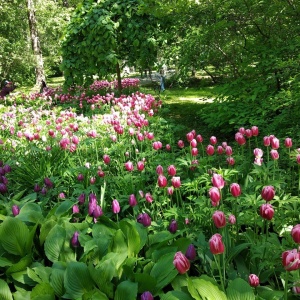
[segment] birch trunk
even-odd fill
[[[27,9],[29,26],[31,43],[32,45],[32,50],[35,57],[36,63],[35,71],[36,75],[36,85],[39,87],[43,79],[45,81],[43,58],[40,44],[38,32],[37,28],[34,4],[33,0],[27,0]]]

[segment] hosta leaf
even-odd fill
[[[64,243],[66,236],[66,232],[64,228],[58,225],[55,225],[49,233],[46,239],[44,249],[45,247],[45,253],[47,257],[50,261],[54,262],[59,260],[60,254],[63,248]]]
[[[64,283],[66,291],[67,294],[72,295],[73,299],[81,298],[83,294],[93,289],[94,285],[93,286],[93,281],[89,273],[88,267],[87,267],[85,263],[77,262],[70,262],[67,266],[67,267],[64,278]]]
[[[94,290],[84,294],[82,298],[84,300],[109,300],[109,298],[103,293],[97,289],[94,289]]]
[[[195,278],[197,279],[189,279],[188,282],[188,290],[193,298],[197,300],[207,299],[208,300],[227,300],[227,298],[223,291],[222,291],[215,285],[209,281],[208,281],[201,279]]]
[[[55,298],[55,294],[53,289],[49,283],[38,283],[33,289],[31,293],[31,299],[34,300],[38,300],[42,299],[49,300],[54,300]]]
[[[13,263],[6,258],[4,257],[0,257],[0,267],[4,267],[11,266]]]
[[[123,233],[120,229],[118,230],[117,230],[113,238],[111,247],[111,251],[117,253],[126,253],[127,255],[127,245],[125,241],[125,238]]]
[[[40,223],[43,219],[43,217],[41,209],[39,205],[35,203],[26,203],[21,209],[19,215],[18,214],[17,218],[23,221],[24,222],[36,223]]]
[[[193,300],[193,299],[190,295],[185,293],[181,291],[171,291],[166,294],[160,297],[161,300]]]
[[[60,297],[61,297],[65,294],[64,279],[64,275],[65,271],[60,269],[53,269],[51,275],[50,279],[50,283],[54,290],[56,295]]]
[[[32,258],[31,254],[22,258],[16,263],[9,267],[6,272],[7,275],[21,271],[22,271],[26,270],[28,266],[32,263]]]
[[[30,296],[31,292],[29,291],[19,290],[21,291],[18,291],[14,293],[13,294],[13,299],[16,300],[30,300]]]
[[[150,273],[150,275],[156,279],[157,280],[156,291],[160,290],[168,284],[175,278],[178,273],[173,264],[174,254],[174,252],[172,252],[162,256],[153,267]]]
[[[7,283],[4,280],[0,279],[0,299],[3,300],[13,300],[12,294]]]
[[[56,216],[60,216],[69,212],[71,212],[71,208],[74,206],[74,202],[73,202],[69,200],[66,200],[62,202],[57,208],[55,212],[55,213]]]
[[[237,300],[241,299],[246,300],[255,300],[255,296],[253,290],[249,284],[244,280],[240,278],[236,278],[234,281],[230,282],[226,291],[227,293],[228,300]]]
[[[120,227],[122,231],[126,238],[128,250],[128,257],[133,257],[137,255],[139,253],[140,249],[140,239],[138,231],[136,230],[134,226],[127,221],[126,220],[122,220],[119,224]]]
[[[154,290],[157,283],[157,280],[148,274],[144,273],[139,273],[135,274],[135,282],[139,283],[138,284],[138,291],[140,292]]]
[[[115,295],[114,300],[122,300],[124,299],[124,295],[126,295],[126,300],[133,300],[137,299],[137,293],[138,287],[137,283],[132,282],[128,281],[122,281],[117,287]]]
[[[39,237],[40,243],[42,245],[47,237],[52,228],[57,224],[57,221],[53,219],[50,219],[48,220],[42,224]]]
[[[29,253],[31,248],[32,243],[32,239],[28,228],[22,221],[16,218],[8,217],[1,223],[0,232],[0,242],[5,250],[10,253],[16,255],[23,256]]]

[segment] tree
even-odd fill
[[[62,47],[62,55],[63,59],[62,66],[67,85],[89,83],[93,81],[93,76],[98,75],[101,79],[112,74],[117,74],[118,83],[121,90],[121,72],[122,66],[126,63],[132,66],[137,65],[138,61],[143,66],[153,67],[155,61],[158,47],[157,43],[158,27],[157,20],[149,14],[141,13],[138,11],[139,0],[109,0],[94,2],[96,1],[88,0],[77,8],[67,28]]]

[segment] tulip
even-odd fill
[[[241,189],[239,184],[237,183],[232,183],[230,186],[230,191],[233,197],[237,197],[241,195]]]
[[[20,210],[18,206],[19,205],[13,205],[12,208],[12,212],[14,216],[17,216],[19,214]]]
[[[101,216],[103,215],[103,213],[102,208],[98,205],[96,205],[95,210],[94,208],[93,215],[94,219],[96,219]]]
[[[151,224],[151,220],[150,216],[146,213],[142,213],[140,214],[139,214],[137,218],[137,222],[141,223],[144,227],[149,227]]]
[[[160,165],[159,164],[156,168],[156,172],[158,175],[162,175],[163,173],[163,167]]]
[[[218,205],[221,198],[221,194],[219,189],[216,187],[211,187],[209,191],[209,196],[211,200],[211,202],[213,206],[217,206]]]
[[[212,145],[208,145],[206,148],[206,153],[210,156],[212,156],[214,154],[214,150],[215,151],[213,146]]]
[[[166,144],[166,145],[165,147],[168,152],[169,150],[170,152],[171,148],[170,144]]]
[[[88,214],[91,216],[93,216],[94,210],[96,209],[97,203],[97,199],[95,194],[91,194],[89,195],[89,199]]]
[[[143,161],[139,161],[137,164],[137,167],[138,171],[143,171],[144,169],[144,162]]]
[[[236,217],[232,214],[231,214],[228,219],[228,222],[232,225],[234,225],[236,222]]]
[[[118,214],[120,211],[120,206],[118,200],[114,199],[112,203],[112,211],[114,214]]]
[[[235,161],[233,157],[227,157],[226,160],[229,165],[233,166],[235,163]]]
[[[152,193],[147,192],[145,195],[145,200],[150,203],[154,202],[153,201],[153,198],[151,194]]]
[[[169,165],[167,170],[169,175],[171,176],[175,176],[176,174],[176,169],[174,165]]]
[[[259,148],[255,148],[253,152],[255,157],[260,158],[263,156],[263,151]]]
[[[11,172],[11,168],[10,165],[6,164],[3,166],[3,169],[6,174],[7,173]]]
[[[34,187],[34,192],[39,192],[41,189],[39,185],[37,184],[35,184]]]
[[[147,291],[142,294],[140,299],[143,300],[153,300],[154,299],[152,294],[148,291]]]
[[[251,131],[252,131],[252,135],[254,136],[258,136],[259,134],[259,130],[257,126],[252,126]]]
[[[292,139],[290,138],[286,138],[284,143],[286,148],[291,148],[292,146]]]
[[[294,294],[300,294],[300,286],[294,286],[292,289]]]
[[[238,132],[242,134],[243,136],[245,133],[245,128],[244,127],[240,127]]]
[[[85,200],[85,194],[83,193],[78,196],[78,201],[80,205],[84,204]]]
[[[193,139],[190,143],[190,145],[192,148],[196,148],[197,147],[197,143],[196,139]]]
[[[212,236],[209,241],[209,245],[211,253],[214,255],[222,254],[224,252],[225,248],[225,247],[222,241],[222,237],[221,235],[217,233]]]
[[[257,287],[259,284],[259,280],[258,276],[254,274],[250,274],[248,278],[248,283],[249,281],[250,286],[255,287]]]
[[[132,193],[129,197],[128,201],[130,206],[132,206],[132,207],[137,205],[137,201],[135,195],[133,194]]]
[[[222,155],[224,151],[223,147],[219,145],[217,148],[217,153],[220,155]]]
[[[173,195],[174,191],[174,190],[173,186],[169,187],[168,186],[167,191],[168,195]]]
[[[215,211],[212,216],[213,221],[214,223],[217,228],[222,228],[226,226],[226,218],[224,212],[220,211]]]
[[[217,143],[217,138],[215,136],[211,136],[210,138],[210,142],[213,146],[214,145]]]
[[[190,263],[186,256],[180,251],[178,253],[177,251],[174,257],[173,263],[175,267],[180,274],[183,274],[187,272],[190,268]]]
[[[188,142],[190,142],[194,139],[194,135],[193,132],[190,132],[186,134],[186,138]]]
[[[273,218],[274,214],[274,210],[271,204],[264,204],[262,205],[261,205],[260,209],[260,213],[261,217],[265,219],[270,220]]]
[[[192,148],[191,151],[191,155],[195,157],[196,156],[198,155],[198,149],[196,148]]]
[[[99,169],[98,168],[97,175],[100,177],[104,177],[105,176],[105,172],[103,170]]]
[[[133,172],[134,167],[132,162],[130,161],[129,161],[124,164],[127,171],[131,172],[132,170]]]
[[[212,182],[213,186],[219,188],[217,189],[222,189],[224,187],[225,183],[224,179],[223,178],[220,174],[214,173],[212,177]]]
[[[162,187],[166,187],[167,183],[167,178],[163,175],[159,175],[158,178],[158,182],[157,182],[159,187],[164,188]]]
[[[155,141],[152,145],[152,146],[154,150],[158,150],[162,148],[162,143],[159,141]]]
[[[176,233],[177,229],[178,229],[178,225],[176,220],[173,219],[170,223],[169,226],[169,228],[168,228],[171,233]]]
[[[245,134],[247,138],[251,138],[252,136],[252,130],[250,129],[246,129],[245,132]]]
[[[275,150],[279,148],[279,139],[275,137],[273,137],[272,139],[271,137],[270,144],[273,150],[274,148]]]
[[[238,132],[235,134],[235,139],[238,144],[240,145],[244,145],[246,142],[246,140],[242,133]]]
[[[227,156],[231,156],[233,153],[232,147],[230,146],[226,146],[225,148],[225,152]]]
[[[95,184],[96,180],[96,176],[95,178],[94,176],[90,178],[90,182],[91,184]]]
[[[294,226],[291,232],[291,235],[294,241],[294,242],[299,244],[300,242],[300,224],[298,224]]]
[[[263,139],[264,146],[269,147],[271,143],[270,141],[270,137],[269,136],[265,136]]]
[[[179,140],[178,143],[178,147],[182,149],[183,147],[184,149],[184,142],[181,140]]]
[[[48,178],[46,177],[44,180],[45,185],[49,188],[52,188],[53,186],[53,185],[52,181]]]
[[[202,143],[203,142],[203,138],[199,133],[196,137],[197,142]]]
[[[192,244],[190,244],[187,249],[185,255],[189,260],[194,260],[196,257],[196,250],[194,245]]]
[[[78,240],[79,233],[77,230],[73,235],[71,239],[71,245],[76,248],[76,247],[80,246],[79,239]]]
[[[270,201],[274,198],[275,194],[275,190],[273,186],[267,186],[263,187],[263,188],[261,192],[261,197],[266,201]]]
[[[83,174],[78,174],[77,179],[79,181],[83,181],[84,179],[84,178]]]
[[[277,150],[273,149],[270,151],[270,155],[273,160],[278,160],[279,158],[279,154]]]
[[[171,182],[172,182],[172,186],[175,188],[179,188],[181,185],[180,177],[174,177],[176,176],[172,177]]]
[[[287,271],[291,271],[296,270],[300,268],[300,255],[297,249],[292,249],[294,250],[288,250],[282,253],[282,263],[284,267]]]
[[[80,211],[78,205],[74,205],[72,208],[72,213],[75,214],[79,213]]]
[[[103,155],[103,160],[106,165],[108,165],[110,162],[110,156],[106,154]]]
[[[58,198],[61,199],[65,199],[65,195],[62,191],[60,194],[59,192]]]

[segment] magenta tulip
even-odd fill
[[[146,213],[142,213],[140,214],[139,214],[137,218],[137,222],[142,224],[145,227],[149,227],[151,224],[151,220],[150,216]]]
[[[142,294],[140,299],[143,300],[153,300],[154,299],[152,294],[148,291],[147,291]]]
[[[85,194],[83,193],[79,195],[78,198],[78,202],[80,205],[84,204],[85,200]]]
[[[217,138],[215,136],[211,136],[210,139],[209,138],[211,144],[214,145],[217,143]]]
[[[290,138],[286,138],[284,143],[286,148],[291,148],[293,144],[292,143],[292,139]]]
[[[171,176],[175,176],[176,174],[176,169],[174,165],[169,165],[167,170],[169,175]]]
[[[291,232],[291,235],[294,241],[294,242],[299,244],[300,242],[300,224],[298,224],[294,226]]]
[[[143,171],[145,166],[143,161],[139,161],[137,164],[137,167],[138,171]]]
[[[190,132],[186,134],[186,138],[188,142],[190,142],[194,139],[194,135],[193,132]]]
[[[158,186],[162,188],[167,186],[167,178],[163,175],[159,175],[158,178],[158,182],[157,180]]]
[[[209,245],[211,253],[214,255],[222,254],[224,252],[225,248],[225,247],[222,241],[222,237],[221,235],[217,233],[212,236],[209,241]]]
[[[227,163],[232,166],[235,164],[235,161],[233,157],[227,157],[226,160]]]
[[[264,146],[269,147],[271,143],[270,138],[269,136],[265,136],[263,139],[263,142]]]
[[[282,253],[282,263],[285,269],[288,271],[298,270],[300,267],[300,255],[297,249],[292,249],[294,250],[288,250]]]
[[[196,156],[198,155],[198,149],[196,148],[192,148],[191,151],[191,155],[195,157]]]
[[[214,173],[212,177],[212,182],[213,186],[219,188],[217,189],[222,189],[224,187],[225,183],[224,179],[223,178],[220,174]]]
[[[173,176],[175,177],[172,177],[171,182],[172,182],[172,186],[175,188],[179,188],[181,185],[180,177],[176,176],[178,177]]]
[[[13,205],[12,208],[12,212],[14,216],[17,216],[20,212],[20,207],[19,209],[18,205]]]
[[[249,285],[253,287],[257,287],[259,284],[260,283],[259,280],[258,276],[254,274],[250,274],[248,278]]]
[[[220,199],[221,199],[221,195],[220,190],[216,187],[211,187],[209,191],[209,196],[211,200],[212,205],[215,206],[219,205]]]
[[[210,145],[209,144],[206,148],[206,153],[210,156],[212,156],[213,155],[215,150],[214,151],[214,146]]]
[[[241,189],[239,184],[237,183],[232,183],[230,186],[230,191],[233,197],[239,197],[241,194]]]
[[[267,220],[271,220],[273,218],[274,214],[274,210],[271,204],[262,204],[260,208],[260,213],[261,217]]]
[[[80,211],[78,205],[73,205],[72,209],[72,213],[75,214],[79,213]]]
[[[255,157],[260,158],[263,156],[263,151],[259,148],[255,148],[253,152]]]
[[[190,244],[187,249],[185,255],[190,261],[194,260],[196,257],[196,250],[194,245],[192,244]]]
[[[129,197],[128,201],[130,206],[132,207],[137,205],[137,200],[134,194],[131,194]]]
[[[232,225],[234,225],[236,222],[236,217],[232,214],[231,214],[228,219],[228,222]]]
[[[252,126],[251,131],[252,131],[252,135],[254,136],[258,136],[259,134],[259,130],[257,126]]]
[[[279,154],[277,150],[273,149],[270,151],[270,155],[273,160],[278,160],[279,158]]]
[[[176,220],[173,219],[170,223],[169,226],[169,232],[173,233],[177,233],[176,232],[178,228],[178,225]]]
[[[242,133],[238,132],[235,134],[235,139],[238,144],[240,145],[244,145],[246,142],[246,140]]]
[[[220,211],[215,211],[212,216],[213,221],[214,223],[217,228],[222,228],[226,226],[226,218],[224,212]]]
[[[233,153],[232,147],[230,146],[226,146],[225,148],[225,152],[227,156],[231,156]]]
[[[73,235],[71,239],[71,245],[75,248],[80,246],[79,240],[78,236],[79,238],[79,233],[77,230]]]
[[[163,173],[163,167],[160,165],[159,164],[156,168],[156,172],[158,175],[162,175]]]
[[[269,201],[273,200],[273,199],[275,195],[275,188],[272,186],[267,186],[263,187],[263,188],[261,192],[261,196],[265,201]]]
[[[182,149],[183,147],[184,149],[184,142],[181,140],[179,140],[177,144],[178,144],[178,147]]]
[[[279,148],[279,143],[280,145],[279,139],[275,137],[274,137],[270,139],[270,144],[273,150],[274,148],[275,150]]]
[[[106,154],[103,155],[103,160],[106,165],[108,165],[110,162],[110,156]]]
[[[120,206],[118,200],[114,199],[112,203],[112,211],[114,214],[118,214],[120,211]]]
[[[130,161],[129,161],[124,164],[124,165],[126,169],[126,170],[130,172],[134,170],[134,167],[132,162]]]
[[[203,142],[203,138],[199,133],[196,137],[197,142],[202,143]]]
[[[153,202],[153,198],[151,194],[152,193],[147,192],[145,195],[145,199],[148,203],[152,203]]]
[[[173,263],[175,267],[180,274],[183,274],[187,272],[190,268],[190,263],[187,257],[180,251],[178,253],[177,251],[174,257]]]

